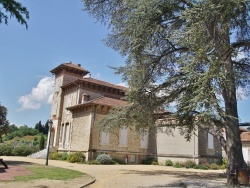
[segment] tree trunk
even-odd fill
[[[226,153],[228,158],[227,177],[227,182],[229,186],[233,187],[238,186],[240,182],[238,182],[238,172],[242,172],[243,171],[247,173],[248,173],[247,168],[247,166],[244,160],[242,150],[242,143],[240,137],[239,122],[238,118],[237,105],[236,93],[235,80],[234,75],[232,69],[232,65],[231,61],[229,61],[225,64],[227,65],[225,69],[226,69],[227,80],[224,84],[223,91],[223,96],[225,103],[225,111],[226,115],[225,119],[226,139]]]
[[[244,160],[242,152],[242,144],[240,138],[240,133],[239,128],[235,122],[231,120],[230,120],[227,122],[226,131],[227,138],[226,139],[226,153],[228,158],[227,177],[227,181],[228,185],[233,187],[234,186],[239,184],[238,179],[238,173],[239,171],[243,171],[247,172],[247,166]]]

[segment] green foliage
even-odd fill
[[[43,135],[42,134],[40,140],[39,145],[39,149],[42,150],[44,149],[45,140]]]
[[[220,168],[220,166],[215,163],[211,163],[213,164],[210,164],[210,169],[215,170],[221,169]]]
[[[114,158],[112,158],[113,162],[116,164],[125,164],[125,161],[123,160],[118,159]]]
[[[83,163],[84,162],[86,157],[85,156],[82,152],[75,152],[77,153],[69,154],[69,155],[67,160],[71,163]]]
[[[6,107],[1,105],[1,102],[0,104],[0,142],[1,144],[3,135],[8,133],[9,129],[9,123],[7,119],[7,113],[8,111]]]
[[[184,167],[188,168],[192,168],[197,164],[195,162],[191,160],[188,160],[184,162],[183,165]]]
[[[68,160],[69,155],[68,154],[68,153],[63,152],[65,153],[52,152],[54,153],[50,153],[49,155],[49,159],[56,160]]]
[[[26,19],[29,19],[29,13],[26,7],[22,6],[22,4],[14,0],[1,0],[0,2],[1,6],[0,15],[0,23],[5,22],[3,23],[8,24],[8,18],[15,17],[18,22],[23,25],[24,24],[28,29],[28,25]]]
[[[48,119],[44,126],[41,122],[40,120],[35,126],[35,129],[38,130],[39,133],[42,133],[46,135],[48,134],[49,126],[48,124],[49,120]]]
[[[204,162],[199,165],[206,166],[209,170],[210,166],[210,163],[208,162]]]
[[[225,165],[226,168],[228,165],[228,159],[224,157],[222,160],[222,165]]]
[[[28,169],[33,172],[33,174],[26,176],[16,176],[15,179],[17,181],[26,181],[26,182],[39,179],[59,180],[67,180],[76,178],[81,177],[84,173],[78,171],[62,168],[48,166],[32,165],[31,166],[27,166]]]
[[[144,159],[141,161],[141,164],[148,164],[146,165],[156,164],[157,163],[158,164],[157,160],[151,157],[148,157]]]
[[[26,145],[25,144],[14,147],[13,145],[7,144],[1,144],[0,147],[0,156],[27,156],[38,151],[39,150],[38,147]]]
[[[126,125],[134,126],[138,130],[145,127],[154,126],[154,122],[163,124],[168,121],[163,122],[155,121],[155,114],[160,108],[171,109],[170,103],[175,103],[173,116],[176,120],[175,124],[181,126],[180,133],[189,141],[196,126],[204,128],[219,138],[229,158],[232,170],[235,165],[246,166],[243,158],[236,159],[241,151],[240,144],[240,135],[238,130],[239,120],[237,111],[237,88],[247,95],[249,91],[250,77],[250,55],[249,51],[250,41],[249,35],[250,31],[250,1],[242,0],[215,0],[193,1],[167,1],[149,0],[127,1],[115,0],[111,1],[99,0],[83,0],[86,11],[99,21],[103,22],[111,28],[105,44],[117,51],[123,56],[127,58],[124,66],[115,68],[117,74],[121,74],[124,81],[129,83],[130,88],[125,97],[131,105],[117,108],[101,121],[101,125],[111,127]],[[225,127],[227,135],[225,140],[220,129]],[[229,182],[235,182],[228,173]]]
[[[0,144],[0,156],[11,156],[12,154],[12,152],[13,146],[12,146],[9,144]]]
[[[20,128],[14,129],[13,129],[14,131],[9,133],[7,136],[8,139],[6,140],[10,140],[16,137],[23,137],[29,135],[33,135],[33,136],[38,134],[39,132],[39,131],[33,128],[26,127],[28,126],[26,125],[22,126],[18,127]]]
[[[165,165],[168,166],[173,166],[173,162],[169,159],[167,161],[166,159]]]
[[[30,147],[26,145],[23,145],[15,148],[12,148],[12,154],[15,156],[27,156],[40,150],[38,148],[33,146],[34,147]]]
[[[114,162],[110,156],[106,154],[101,154],[97,156],[96,161],[99,161],[101,165],[102,164],[114,164]]]
[[[182,162],[175,162],[173,166],[173,167],[178,168],[182,168],[183,167],[181,163]]]

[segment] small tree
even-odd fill
[[[39,145],[39,149],[42,150],[44,149],[45,140],[43,135],[42,134],[40,140]]]
[[[7,134],[9,129],[9,123],[7,119],[7,112],[8,112],[6,107],[1,105],[1,102],[0,104],[0,142],[2,142],[2,138],[3,134]]]
[[[125,81],[129,83],[130,89],[127,95],[127,99],[133,105],[118,110],[106,119],[105,125],[112,126],[112,122],[122,121],[115,126],[124,124],[135,126],[138,130],[149,125],[154,126],[155,119],[154,112],[161,108],[168,108],[170,103],[174,103],[175,115],[182,133],[189,140],[195,127],[199,125],[218,138],[227,155],[229,161],[227,169],[227,176],[228,184],[233,186],[239,184],[238,180],[234,175],[238,169],[248,169],[243,158],[239,127],[239,120],[237,108],[237,89],[247,92],[250,81],[250,62],[249,58],[250,36],[250,1],[244,0],[202,0],[198,1],[184,0],[139,0],[135,1],[123,0],[84,0],[85,9],[98,20],[109,25],[111,31],[106,40],[106,44],[119,52],[127,58],[126,65],[117,69],[116,73],[122,74]],[[226,135],[226,140],[223,136],[221,129],[224,128]]]

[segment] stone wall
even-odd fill
[[[125,161],[125,160],[127,156],[127,162],[130,163],[140,163],[142,159],[144,159],[149,153],[149,149],[147,148],[141,148],[140,145],[140,134],[133,129],[134,128],[129,128],[128,132],[127,145],[126,147],[120,145],[120,128],[113,129],[109,131],[109,143],[107,144],[102,144],[101,139],[102,128],[97,125],[97,123],[96,123],[92,125],[91,132],[91,152],[92,150],[91,156],[92,156],[94,160],[99,154],[104,153],[108,154],[113,158],[119,159],[120,160]],[[95,117],[95,122],[99,122],[98,121],[102,116],[106,114],[104,109],[104,111],[102,112],[98,111]],[[151,143],[150,139],[147,143]],[[148,138],[154,138],[152,136]]]
[[[91,118],[91,113],[89,112],[79,112],[75,114],[74,115],[73,117],[74,119],[72,123],[72,128],[70,146],[70,150],[73,151],[88,151],[89,149],[90,134]]]
[[[197,157],[198,155],[198,146],[197,131],[195,136],[194,134],[193,134],[190,141],[187,141],[184,137],[184,135],[181,135],[178,128],[161,127],[158,131],[157,134],[157,151],[158,161],[161,163],[166,163],[164,162],[168,159],[172,159],[174,161],[184,161],[188,159],[192,159]]]
[[[211,163],[215,162],[217,163],[221,161],[222,157],[222,149],[219,140],[215,137],[213,137],[214,144],[214,148],[212,149],[208,148],[208,132],[205,130],[199,127],[199,154],[201,158],[200,162],[207,162]]]

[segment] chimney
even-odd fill
[[[82,100],[81,103],[84,103],[88,101],[90,97],[88,94],[84,93],[82,96]]]

